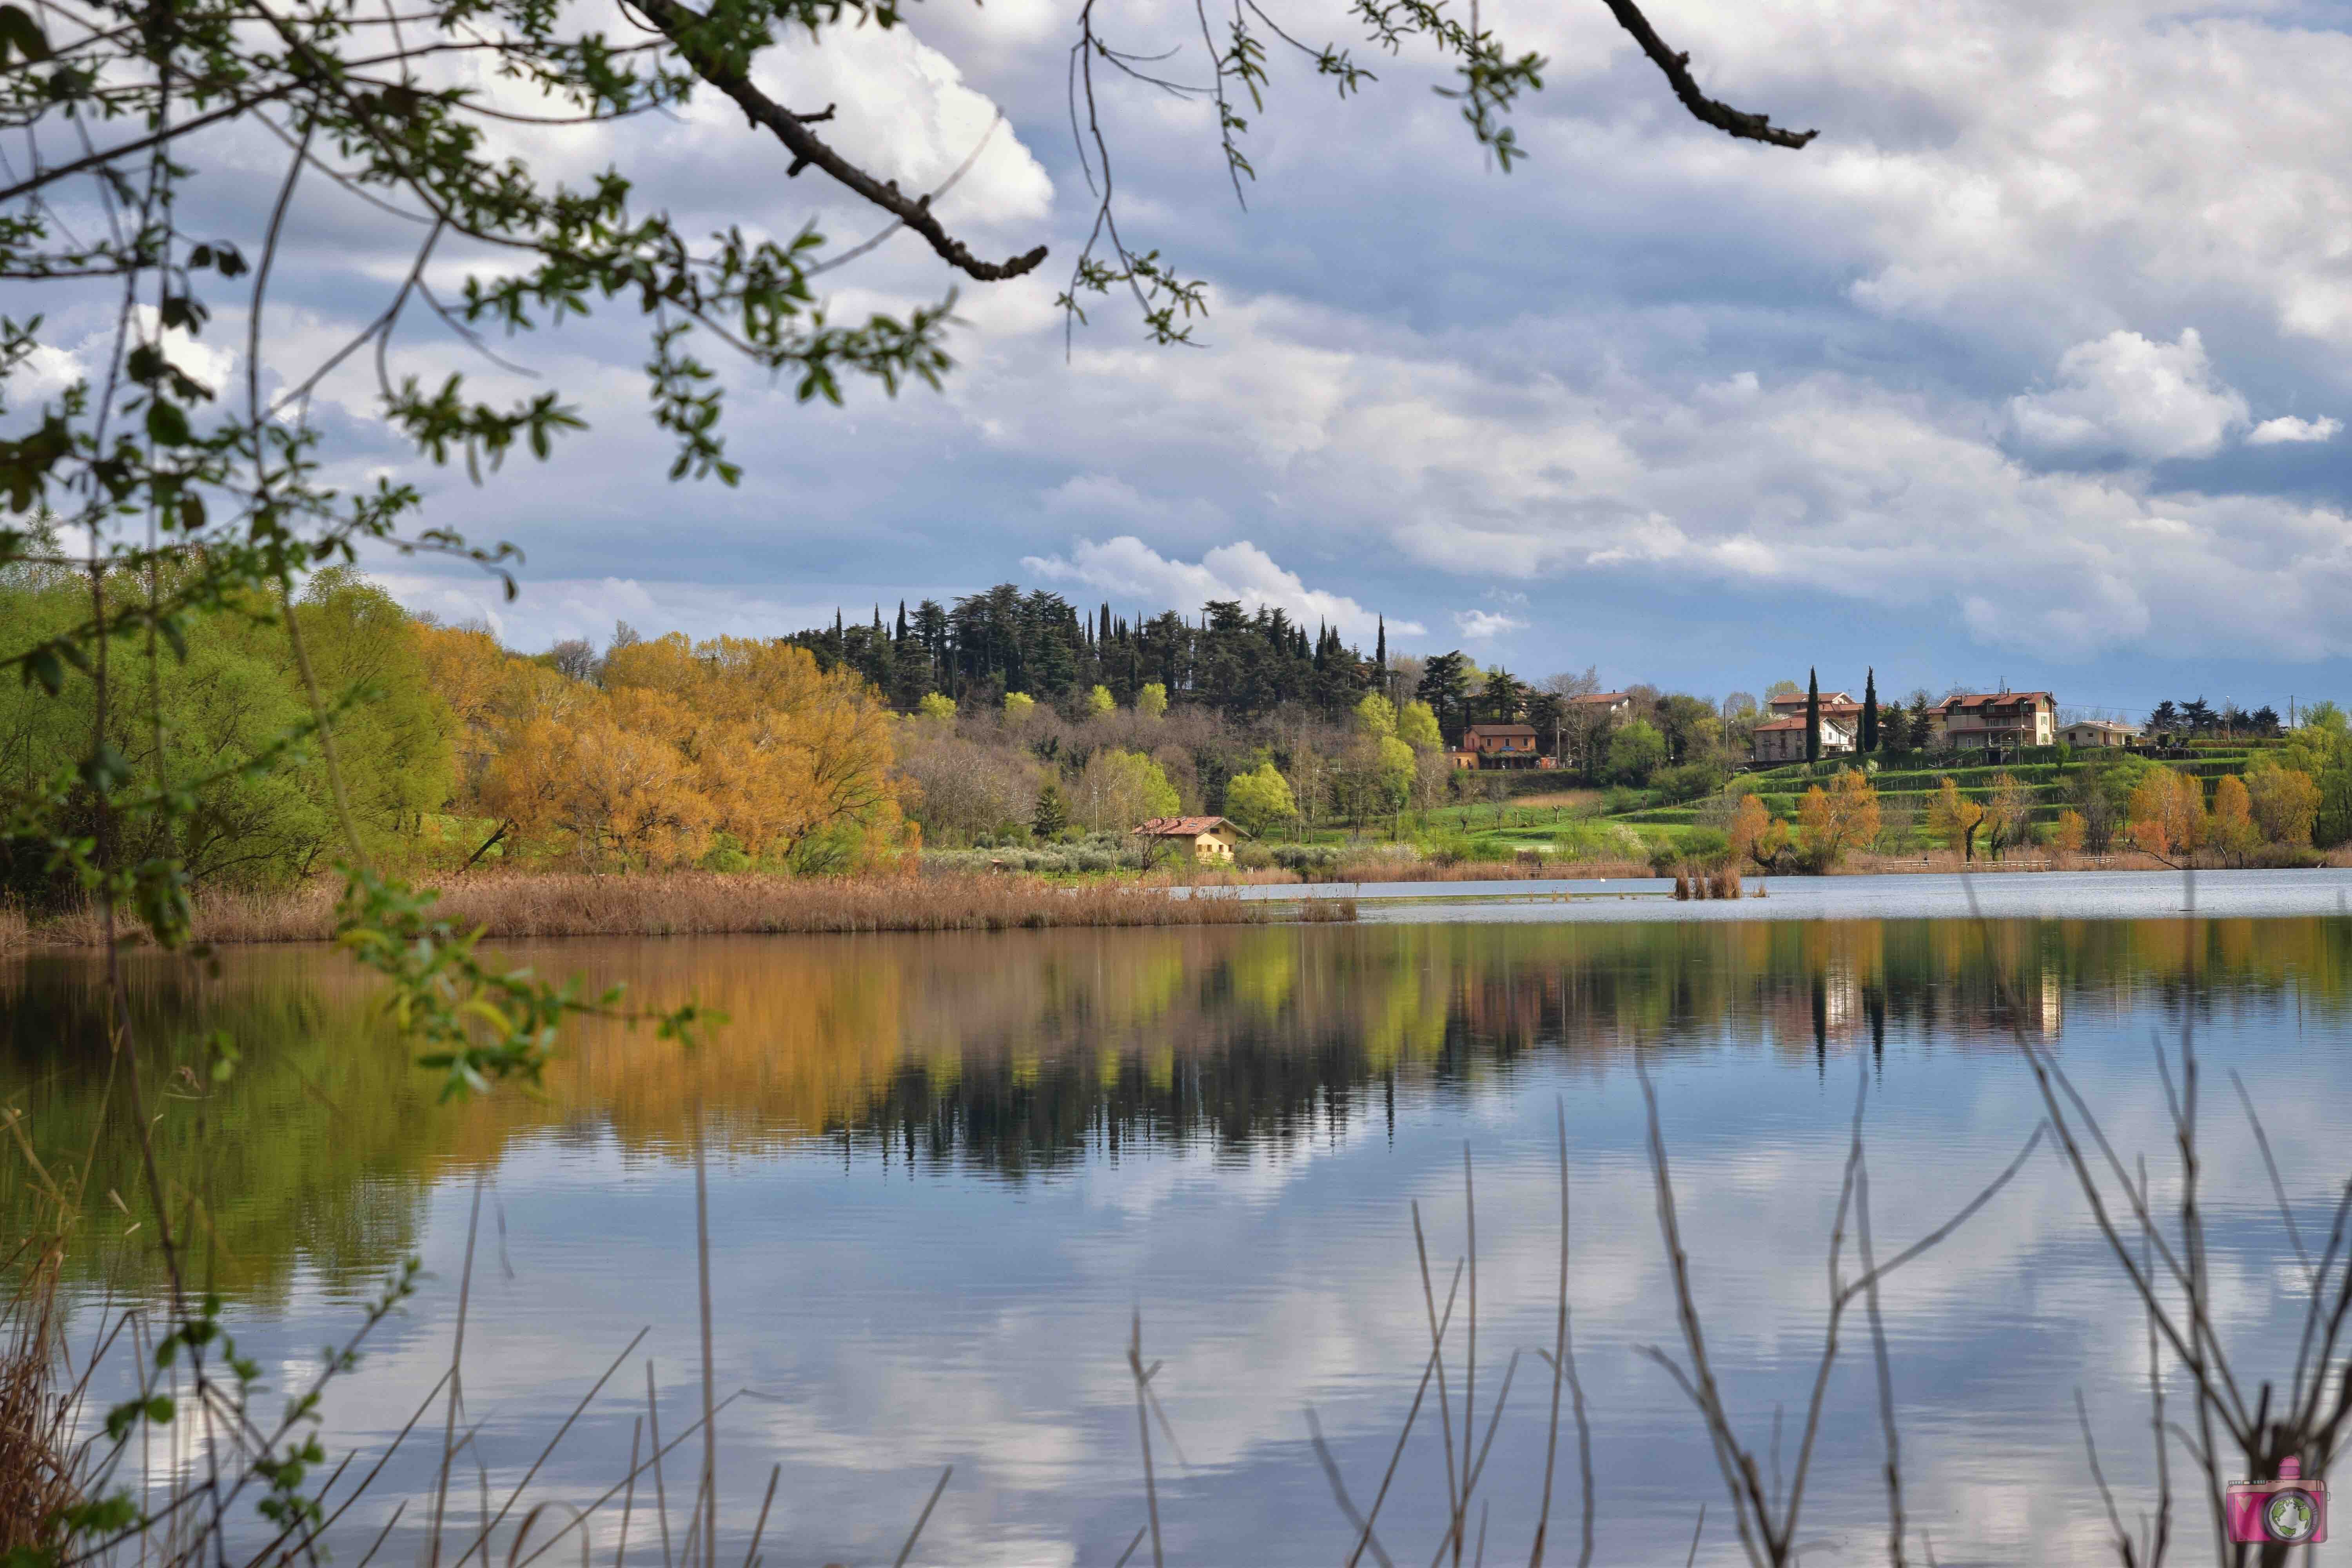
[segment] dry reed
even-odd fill
[[[1303,910],[1281,902],[1170,898],[1162,889],[1129,883],[1060,885],[1024,876],[801,879],[745,874],[680,873],[640,878],[546,874],[473,878],[440,883],[437,911],[463,928],[481,928],[490,939],[744,934],[798,934],[1262,923],[1303,919],[1318,921],[1352,920],[1352,902],[1325,900]],[[324,941],[334,933],[335,889],[317,882],[282,893],[205,892],[195,900],[194,929],[197,940],[224,944]],[[45,942],[77,947],[100,944],[96,916],[79,913],[45,923],[35,935]]]
[[[60,1510],[79,1500],[71,1395],[59,1390],[59,1378],[66,1370],[56,1296],[62,1252],[52,1237],[35,1237],[21,1245],[11,1266],[20,1270],[5,1308],[5,1340],[0,1346],[0,1554],[55,1545],[50,1524]]]
[[[22,910],[11,901],[0,900],[0,956],[21,951],[30,943],[30,926]]]

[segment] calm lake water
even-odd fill
[[[943,1466],[955,1467],[917,1562],[1109,1565],[1145,1520],[1126,1344],[1136,1311],[1181,1459],[1153,1434],[1171,1563],[1234,1564],[1340,1561],[1353,1542],[1308,1441],[1311,1408],[1360,1501],[1378,1487],[1428,1345],[1410,1205],[1420,1203],[1440,1293],[1465,1246],[1464,1147],[1476,1169],[1481,1429],[1512,1352],[1550,1344],[1557,1259],[1556,1104],[1567,1119],[1576,1211],[1570,1294],[1595,1441],[1601,1563],[1682,1563],[1704,1500],[1703,1563],[1741,1561],[1701,1427],[1641,1345],[1680,1352],[1645,1155],[1637,1057],[1656,1083],[1712,1357],[1759,1449],[1785,1405],[1793,1440],[1821,1339],[1825,1244],[1857,1088],[1865,1084],[1874,1217],[1882,1255],[1933,1227],[2015,1154],[2042,1116],[2011,1025],[2053,1046],[2126,1154],[2146,1151],[2162,1194],[2175,1170],[2151,1044],[2194,1020],[2202,1061],[2217,1304],[2242,1368],[2284,1378],[2305,1294],[2227,1072],[2258,1102],[2308,1239],[2352,1163],[2352,922],[2337,917],[1546,922],[1517,909],[1508,922],[543,944],[531,963],[726,1009],[734,1021],[698,1054],[612,1030],[583,1030],[538,1098],[448,1105],[368,1014],[369,986],[326,950],[230,952],[216,976],[152,960],[133,966],[164,1169],[203,1205],[238,1337],[283,1385],[302,1377],[401,1257],[420,1253],[434,1277],[331,1402],[328,1445],[379,1449],[446,1365],[476,1178],[483,1196],[464,1377],[494,1503],[632,1334],[647,1337],[541,1477],[584,1504],[624,1471],[651,1354],[666,1435],[698,1408],[693,1128],[699,1105],[709,1152],[719,1388],[752,1390],[721,1415],[725,1534],[740,1557],[772,1465],[782,1467],[763,1551],[770,1563],[888,1563]],[[1891,1281],[1885,1299],[1910,1511],[1943,1563],[2112,1562],[2074,1415],[2082,1390],[2126,1519],[2153,1504],[2143,1322],[2067,1174],[2046,1151],[1969,1226]],[[47,956],[0,970],[0,1091],[52,1160],[98,1151],[93,1191],[113,1190],[79,1258],[80,1297],[153,1289],[144,1203],[107,1090],[90,965]],[[1884,1560],[1875,1391],[1858,1316],[1837,1374],[1805,1512],[1813,1561]],[[1485,1480],[1496,1557],[1525,1559],[1542,1476],[1547,1376],[1522,1358]],[[1425,1563],[1440,1537],[1445,1468],[1433,1410],[1423,1411],[1380,1527],[1399,1563]],[[430,1490],[435,1443],[395,1460],[343,1525],[340,1561],[354,1562],[399,1500]],[[204,1035],[225,1026],[243,1049],[236,1077],[205,1091]],[[1564,1447],[1555,1536],[1573,1557],[1576,1472]],[[659,1534],[639,1489],[630,1561],[658,1562]],[[670,1468],[671,1531],[683,1532],[693,1443]],[[30,1200],[12,1161],[0,1189],[14,1226]],[[452,1513],[470,1521],[480,1485],[469,1463]],[[1450,1394],[1461,1417],[1460,1324]]]

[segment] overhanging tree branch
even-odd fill
[[[854,193],[891,214],[926,239],[943,260],[978,280],[995,281],[1017,278],[1035,268],[1048,252],[1044,245],[998,264],[981,260],[949,233],[929,209],[929,196],[908,197],[892,181],[878,181],[841,156],[807,127],[810,121],[831,113],[803,117],[781,106],[698,41],[698,33],[706,19],[674,0],[631,0],[632,4],[677,45],[682,57],[699,77],[732,99],[752,122],[770,130],[794,155],[787,174],[796,176],[803,166],[814,164]]]
[[[1819,133],[1812,130],[1798,132],[1772,126],[1768,115],[1743,111],[1705,95],[1689,70],[1689,55],[1670,49],[1633,0],[1605,0],[1613,16],[1665,76],[1680,101],[1694,117],[1736,138],[1753,140],[1789,149],[1802,149]]]

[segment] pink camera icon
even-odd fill
[[[2225,1509],[2229,1537],[2232,1542],[2312,1543],[2326,1542],[2327,1490],[2325,1482],[2302,1479],[2300,1460],[2291,1458],[2281,1460],[2279,1476],[2275,1480],[2235,1482],[2226,1488]]]

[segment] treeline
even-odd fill
[[[0,901],[52,910],[83,895],[39,838],[6,837],[6,822],[31,805],[88,838],[122,830],[118,816],[101,820],[85,766],[96,733],[115,794],[179,792],[191,802],[172,838],[120,845],[128,864],[181,862],[196,887],[280,888],[332,866],[356,834],[362,852],[377,864],[457,871],[483,862],[609,871],[675,868],[848,871],[902,858],[920,840],[902,809],[910,789],[897,768],[890,712],[866,680],[783,640],[623,637],[586,666],[564,651],[528,657],[502,648],[488,633],[418,620],[365,580],[341,571],[319,574],[289,605],[262,595],[236,598],[177,620],[168,636],[118,637],[109,646],[109,698],[101,708],[89,671],[61,669],[55,693],[30,680],[0,689]],[[9,649],[35,646],[93,615],[88,577],[23,566],[0,574],[0,625]],[[327,704],[336,767],[331,778],[289,626],[289,612]],[[110,611],[141,604],[155,585],[122,575],[97,584]]]
[[[1087,614],[1057,594],[1007,584],[957,599],[948,607],[925,598],[910,610],[902,601],[889,624],[877,605],[868,623],[845,623],[794,633],[785,639],[809,650],[826,671],[844,667],[862,676],[902,712],[913,711],[926,694],[940,693],[961,705],[992,706],[1010,693],[1023,693],[1074,717],[1095,687],[1105,689],[1118,706],[1132,706],[1147,685],[1158,685],[1177,706],[1199,705],[1236,721],[1259,718],[1286,704],[1300,704],[1328,719],[1340,716],[1377,685],[1387,654],[1384,625],[1369,658],[1328,625],[1309,630],[1276,607],[1247,612],[1238,601],[1210,601],[1194,619],[1172,610],[1136,621],[1114,616],[1108,603]]]

